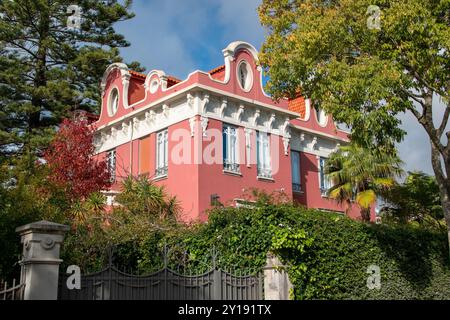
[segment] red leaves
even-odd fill
[[[94,129],[90,126],[86,120],[79,118],[74,120],[65,119],[62,123],[58,132],[44,156],[50,171],[48,180],[58,186],[65,189],[67,196],[72,200],[83,199],[93,192],[103,190],[110,186],[110,176],[108,172],[106,162],[102,160],[97,161],[94,156],[95,150],[93,143],[93,139]]]

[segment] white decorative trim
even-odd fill
[[[314,136],[310,144],[309,148],[312,150],[317,150],[318,148],[318,138],[315,136]]]
[[[242,116],[244,112],[245,109],[243,104],[240,104],[239,107],[238,111],[236,115],[236,120],[240,122],[242,121]]]
[[[224,49],[222,51],[225,57],[230,57],[228,56],[234,57],[237,51],[241,49],[245,49],[249,51],[252,55],[255,62],[259,61],[258,60],[258,52],[254,46],[246,42],[240,41],[236,41],[231,43]]]
[[[114,140],[117,136],[117,129],[114,127],[112,127],[111,130],[111,136]]]
[[[341,145],[340,143],[337,143],[334,149],[333,148],[333,152],[337,152],[339,149]]]
[[[253,72],[251,69],[251,67],[245,59],[241,59],[237,65],[236,70],[236,80],[240,89],[245,92],[249,92],[253,87],[253,82],[254,77],[253,76]],[[245,87],[243,87],[240,81],[240,76],[239,72],[242,65],[245,65],[246,71],[248,73],[247,76],[245,80]]]
[[[206,129],[207,131],[207,126],[209,121],[207,117],[201,116],[200,121],[202,129],[202,133],[203,137],[206,137],[207,136]]]
[[[272,130],[273,129],[273,125],[276,117],[275,114],[276,113],[272,113],[269,120],[267,127],[268,130]]]
[[[245,138],[246,156],[246,166],[249,167],[251,166],[251,137],[253,130],[249,128],[244,128]]]
[[[305,99],[305,118],[302,120],[307,121],[309,121],[311,113],[311,100],[309,99]]]
[[[104,97],[105,92],[106,88],[106,82],[109,75],[113,70],[118,69],[120,70],[121,76],[126,75],[124,74],[129,74],[129,71],[127,65],[123,63],[114,63],[110,65],[109,65],[103,74],[103,75],[100,86],[101,88],[102,97]]]
[[[120,92],[117,86],[115,85],[113,85],[110,89],[106,104],[107,113],[109,117],[113,117],[117,112],[119,108],[120,102]],[[118,99],[117,103],[116,110],[112,110],[112,99],[111,101],[112,94],[115,92],[117,92],[117,99]]]
[[[167,119],[169,116],[170,109],[168,104],[163,104],[162,108],[163,110],[163,114]]]
[[[291,127],[296,130],[303,131],[307,133],[308,133],[326,138],[327,138],[330,140],[335,140],[340,141],[344,143],[347,143],[351,141],[349,139],[345,139],[340,137],[329,134],[315,130],[310,129],[303,127],[291,124]]]
[[[209,95],[210,94],[206,93],[203,95],[203,99],[201,100],[200,113],[203,114],[205,112],[205,108],[209,101]]]
[[[140,122],[138,118],[136,117],[137,118],[133,118],[133,128],[136,130],[138,130],[140,125]]]
[[[281,131],[284,136],[290,136],[290,130],[289,132],[290,124],[290,119],[287,117],[286,117]]]
[[[129,85],[130,77],[131,79],[131,74],[129,73],[125,73],[121,75],[121,78],[123,87],[127,87]]]
[[[284,150],[284,154],[287,155],[288,155],[288,149],[289,145],[290,137],[286,136],[282,138]]]
[[[322,108],[319,108],[315,113],[316,120],[320,127],[326,127],[328,123],[328,119],[329,117]],[[322,123],[318,117],[318,113],[322,115],[323,116],[325,120]]]
[[[227,106],[228,102],[226,98],[223,98],[221,103],[220,110],[220,116],[223,117],[224,117],[225,110]]]
[[[302,132],[300,135],[300,146],[304,146],[305,136],[304,132],[303,134]]]
[[[196,120],[196,116],[192,116],[194,117],[189,118],[189,123],[190,127],[191,137],[194,137],[195,133],[195,126]]]
[[[261,102],[247,98],[208,86],[195,83],[178,91],[172,93],[168,95],[139,108],[121,117],[99,127],[98,130],[101,130],[105,128],[121,122],[125,119],[133,117],[137,114],[145,112],[147,109],[152,108],[166,101],[171,100],[177,98],[184,93],[188,93],[189,91],[197,88],[206,90],[228,99],[228,98],[232,98],[247,104],[254,107],[261,108],[265,110],[271,110],[277,113],[282,113],[289,117],[293,119],[298,118],[298,114],[283,108],[274,106],[266,103]],[[128,107],[134,106],[140,102],[138,102]],[[193,108],[197,115],[198,111]],[[175,85],[171,87],[172,89]],[[195,102],[194,105],[195,108]]]
[[[256,128],[258,119],[260,117],[260,113],[261,113],[259,109],[255,109],[255,111],[252,122],[253,126],[255,126]]]
[[[145,84],[145,89],[146,89],[152,94],[156,93],[159,87],[159,82],[157,78],[151,81],[149,85]]]
[[[150,110],[150,111],[145,112],[145,118],[148,124],[150,124],[155,121],[155,119],[156,115],[154,110]]]
[[[194,96],[190,93],[188,93],[187,96],[187,102],[189,107],[193,108],[194,106]]]

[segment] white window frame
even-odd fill
[[[116,158],[117,154],[116,153],[116,149],[112,149],[112,150],[107,151],[106,157],[107,169],[110,175],[110,181],[113,182],[116,180]]]
[[[168,170],[168,129],[165,129],[158,132],[156,136],[156,161],[155,176],[156,178],[161,177],[167,176]]]
[[[244,91],[246,92],[250,91],[253,86],[253,74],[252,69],[249,63],[245,60],[241,60],[238,64],[236,71],[237,73],[237,82],[239,83],[239,87]],[[245,79],[243,79],[242,78],[241,69],[242,71],[244,67],[245,69],[246,74],[244,74]],[[245,83],[242,83],[242,79],[244,81],[243,82]]]
[[[302,192],[302,185],[301,180],[302,182],[301,175],[301,158],[300,151],[292,150],[291,151],[291,166],[292,184],[292,188],[293,192],[297,192],[298,193]],[[294,174],[294,166],[298,166],[298,181],[294,181],[296,180]],[[298,159],[295,159],[297,156],[298,155]]]
[[[331,186],[331,184],[330,180],[326,177],[325,172],[325,165],[328,158],[324,157],[318,157],[318,165],[319,183],[319,187],[322,196],[326,196],[326,194],[328,190]]]
[[[270,140],[270,134],[261,131],[257,131],[257,171],[257,177],[265,179],[272,179],[271,159]]]
[[[227,172],[240,173],[239,154],[239,150],[238,127],[225,123],[223,125],[222,134],[223,142],[222,150],[225,151],[223,155],[223,170]]]
[[[111,117],[115,115],[117,113],[119,106],[119,91],[117,87],[113,87],[110,92],[108,99],[107,107],[109,116]],[[116,95],[115,96],[115,97],[112,96]]]

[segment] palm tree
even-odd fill
[[[370,221],[370,216],[371,206],[377,201],[377,196],[381,191],[389,188],[394,185],[396,177],[400,176],[404,173],[401,168],[402,162],[396,154],[391,152],[389,153],[379,149],[367,149],[355,144],[343,146],[336,152],[332,153],[325,166],[325,172],[332,185],[327,192],[328,196],[338,202],[347,204],[347,212],[353,200],[360,207],[361,216],[363,221]]]
[[[116,200],[128,211],[136,215],[144,214],[148,217],[157,218],[163,220],[167,218],[176,218],[176,217],[180,210],[179,201],[174,197],[170,197],[167,193],[163,186],[158,186],[145,176],[137,177],[128,176],[122,183],[122,192],[117,196]]]

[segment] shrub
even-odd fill
[[[148,257],[154,258],[154,248],[164,242],[170,247],[177,247],[172,257],[173,265],[182,263],[186,268],[200,272],[211,267],[212,247],[218,252],[217,265],[223,268],[252,268],[260,270],[265,264],[267,251],[271,251],[277,254],[287,266],[287,270],[294,287],[293,298],[298,299],[450,299],[450,275],[446,234],[408,227],[400,227],[362,223],[337,214],[332,214],[284,204],[273,205],[264,204],[253,209],[245,208],[228,208],[216,209],[211,212],[207,223],[188,228],[169,237],[163,237],[156,241],[154,237],[150,237],[141,248],[141,266],[150,267]],[[381,288],[369,290],[367,286],[368,275],[367,270],[370,265],[379,265],[381,273]]]

